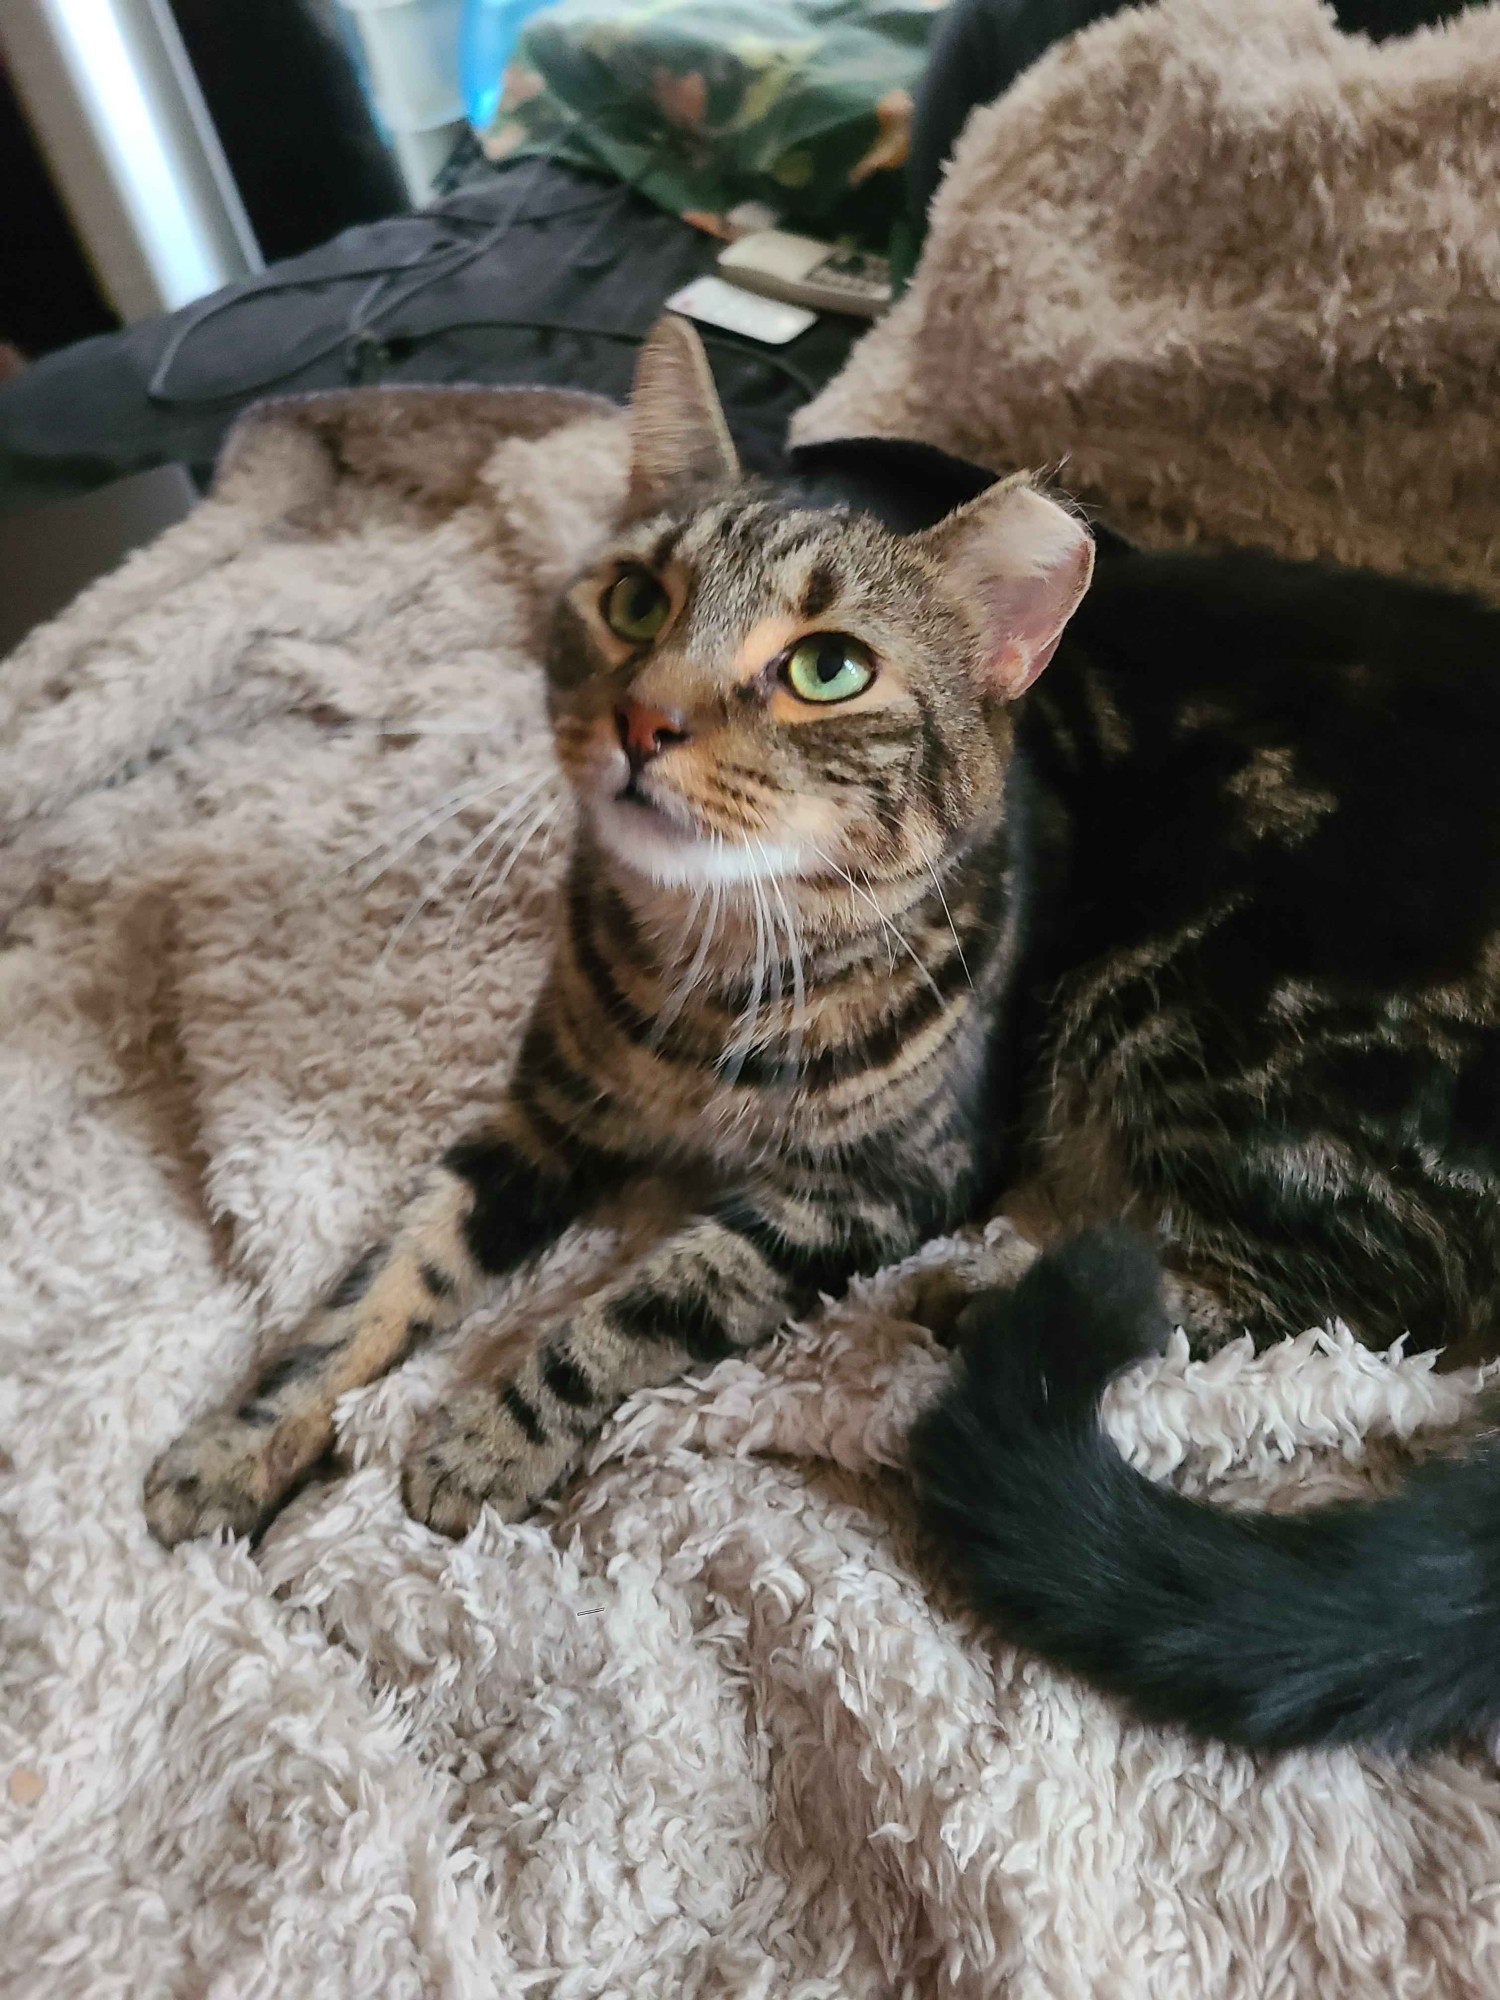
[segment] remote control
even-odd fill
[[[816,310],[837,312],[874,319],[892,303],[889,261],[869,253],[845,250],[818,240],[777,230],[762,230],[751,233],[724,249],[717,262],[723,276],[748,290]]]
[[[693,280],[665,301],[667,308],[708,325],[715,326],[769,344],[785,344],[815,324],[817,313],[754,295],[715,276],[706,275]]]

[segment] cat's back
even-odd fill
[[[1256,905],[1261,956],[1286,971],[1383,986],[1469,978],[1500,924],[1500,611],[1480,600],[1421,584],[1236,551],[1109,556],[1024,716],[1023,739],[1032,767],[1067,812],[1075,850],[1071,899],[1083,925],[1072,950],[1094,952],[1188,923],[1233,895]]]
[[[1495,1348],[1493,1275],[1500,1258],[1500,830],[1500,612],[1444,592],[1257,557],[1130,556],[1108,563],[1023,720],[1024,751],[1066,837],[1067,866],[1037,990],[1046,996],[1043,1117],[1055,1174],[1104,1176],[1130,1212],[1172,1221],[1178,1253],[1244,1319],[1269,1332],[1293,1331],[1339,1310],[1368,1338],[1387,1340],[1426,1315],[1481,1352]]]

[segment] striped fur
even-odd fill
[[[575,583],[559,606],[549,669],[557,753],[584,806],[555,959],[498,1120],[451,1150],[387,1243],[359,1264],[238,1408],[196,1424],[163,1457],[147,1480],[147,1517],[165,1543],[222,1526],[254,1531],[329,1445],[334,1400],[456,1321],[488,1282],[536,1252],[606,1192],[653,1168],[685,1169],[706,1192],[698,1218],[537,1343],[512,1380],[463,1392],[428,1419],[407,1460],[405,1496],[416,1517],[457,1535],[489,1504],[514,1517],[554,1485],[623,1394],[749,1347],[816,1298],[970,1214],[995,1179],[1000,1084],[992,1060],[1016,963],[1023,803],[1009,783],[1011,697],[1046,653],[1086,584],[1092,550],[1080,524],[1020,481],[995,490],[929,534],[896,538],[872,521],[798,507],[740,482],[704,391],[700,356],[675,324],[649,345],[637,381],[631,515],[607,559]],[[800,699],[783,673],[789,650],[808,632],[852,634],[878,665],[869,690],[832,707]],[[603,611],[614,582],[639,570],[658,580],[671,601],[667,624],[641,645],[614,636]],[[635,771],[624,747],[628,717],[671,717],[670,744]]]
[[[787,1315],[1004,1194],[1045,1235],[1050,1218],[1127,1218],[1162,1243],[1177,1309],[1205,1341],[1238,1322],[1267,1338],[1338,1311],[1372,1342],[1435,1325],[1454,1359],[1496,1352],[1500,1331],[1500,816],[1494,805],[1500,613],[1441,591],[1240,554],[1145,555],[1109,545],[1056,666],[1019,710],[1089,582],[1092,547],[1078,522],[1023,481],[998,482],[926,530],[815,506],[740,482],[697,348],[678,322],[648,344],[637,381],[632,496],[615,547],[563,596],[548,664],[556,749],[583,807],[554,961],[498,1120],[450,1151],[385,1245],[362,1260],[241,1404],[190,1429],[147,1480],[147,1516],[164,1542],[224,1525],[254,1530],[327,1447],[335,1397],[393,1365],[610,1191],[665,1166],[704,1190],[696,1219],[537,1343],[513,1379],[467,1391],[430,1417],[405,1467],[407,1504],[425,1522],[459,1534],[487,1503],[514,1517],[555,1484],[623,1394],[756,1343]],[[796,694],[789,656],[808,633],[847,634],[876,668],[868,685],[830,706]],[[650,636],[621,638],[607,608],[625,578],[660,586]]]

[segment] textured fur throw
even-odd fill
[[[580,1477],[537,1519],[446,1544],[405,1519],[394,1470],[412,1420],[512,1330],[558,1308],[652,1227],[646,1190],[619,1224],[577,1232],[458,1337],[342,1405],[343,1477],[308,1487],[260,1545],[156,1547],[140,1514],[141,1475],[188,1416],[226,1394],[344,1266],[431,1151],[500,1088],[546,948],[564,811],[541,718],[534,621],[557,579],[584,557],[624,478],[620,420],[576,397],[437,391],[331,397],[266,412],[238,434],[216,497],[0,666],[0,1674],[0,1924],[7,1996],[27,2000],[642,1996],[1236,2000],[1412,1991],[1452,2000],[1500,1991],[1500,1782],[1483,1753],[1395,1767],[1346,1753],[1259,1763],[1125,1723],[1111,1705],[979,1633],[921,1559],[900,1464],[903,1431],[946,1363],[905,1318],[910,1273],[884,1273],[756,1357],[636,1398],[604,1432]],[[1178,1349],[1115,1392],[1112,1424],[1135,1463],[1230,1503],[1288,1507],[1381,1482],[1401,1455],[1471,1421],[1477,1383],[1311,1334],[1257,1360],[1237,1347],[1195,1366]],[[1165,365],[1156,428],[1138,394],[1140,460],[1157,474],[1210,442],[1180,425]],[[1073,362],[1034,354],[1015,428],[1037,438],[1071,394]],[[1003,1228],[922,1255],[1002,1271],[1021,1254]],[[1058,65],[1092,63],[1119,23]],[[1302,115],[1268,91],[1265,126]],[[470,798],[447,826],[429,808]]]
[[[795,425],[801,440],[863,432],[920,436],[984,464],[1059,468],[1062,484],[1124,532],[1155,546],[1206,536],[1500,590],[1500,225],[1500,4],[1476,8],[1443,27],[1379,45],[1341,34],[1318,0],[1170,0],[1126,12],[1055,48],[995,104],[971,116],[933,207],[931,237],[911,290]]]

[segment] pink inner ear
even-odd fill
[[[1032,577],[985,576],[978,591],[992,648],[986,677],[993,690],[1007,699],[1016,699],[1030,687],[1050,661],[1066,624],[1086,589],[1092,570],[1092,543],[1080,529],[1080,539],[1052,566]]]

